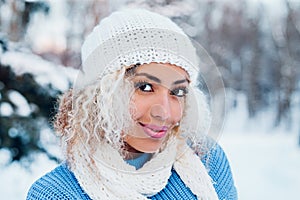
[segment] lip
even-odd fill
[[[139,122],[139,123],[141,126],[143,130],[146,134],[152,138],[159,139],[165,137],[167,133],[168,129],[168,127],[166,126],[159,126],[151,124],[144,124]]]

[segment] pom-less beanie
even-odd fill
[[[82,70],[74,87],[82,88],[93,83],[96,79],[100,78],[109,73],[119,70],[123,67],[128,67],[137,64],[148,64],[152,62],[161,63],[169,63],[180,67],[186,70],[190,76],[192,80],[196,77],[198,72],[197,67],[198,63],[196,51],[191,41],[181,28],[168,18],[158,14],[146,10],[138,9],[129,9],[115,12],[101,21],[87,37],[82,46],[81,52],[82,60]]]

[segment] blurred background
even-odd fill
[[[189,36],[201,44],[209,53],[221,72],[225,84],[227,112],[222,136],[219,141],[225,150],[230,161],[239,195],[241,200],[292,199],[299,199],[300,179],[300,69],[300,0],[277,0],[271,1],[245,0],[87,0],[0,0],[0,188],[1,198],[10,200],[25,199],[29,187],[36,179],[55,167],[63,157],[51,125],[57,106],[57,97],[70,87],[81,64],[80,57],[80,48],[84,38],[101,19],[113,11],[123,7],[134,7],[145,8],[168,16],[181,26]]]

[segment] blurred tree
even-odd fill
[[[81,64],[80,53],[81,45],[85,37],[93,28],[98,22],[99,24],[100,19],[109,14],[108,12],[109,2],[108,0],[92,0],[86,1],[70,0],[66,0],[66,16],[68,20],[69,25],[66,32],[66,49],[58,55],[54,55],[60,59],[60,64],[66,66],[70,66],[76,68],[80,68]],[[46,52],[49,53],[56,53],[52,52]]]
[[[28,156],[33,152],[42,152],[47,154],[50,159],[58,160],[58,158],[50,153],[42,143],[40,134],[42,130],[51,129],[51,121],[56,111],[56,100],[61,91],[55,89],[49,84],[48,86],[40,85],[32,74],[27,73],[19,75],[14,72],[12,66],[3,65],[1,61],[1,56],[5,53],[11,51],[25,52],[32,55],[30,43],[24,43],[27,29],[35,12],[42,12],[46,14],[50,13],[50,4],[45,0],[28,1],[24,0],[3,0],[0,4],[0,45],[1,49],[0,54],[0,148],[7,148],[11,153],[12,161],[19,160]],[[107,9],[106,0],[85,1],[67,0],[67,7],[68,12],[67,17],[70,23],[69,30],[66,35],[67,39],[67,49],[59,55],[55,55],[64,65],[80,67],[80,55],[79,57],[80,46],[84,37],[100,19]],[[23,98],[30,110],[27,114],[22,113],[22,108],[18,105],[18,98]]]
[[[46,14],[48,13],[50,8],[48,3],[44,0],[29,1],[23,0],[3,0],[0,4],[0,10],[2,10],[0,16],[0,28],[1,26],[0,32],[5,33],[11,42],[12,41],[17,42],[22,40],[25,34],[32,15],[33,14],[40,11]],[[4,16],[8,14],[9,12],[9,16]],[[3,11],[6,10],[6,12]]]
[[[197,34],[194,38],[201,43],[212,56],[222,73],[226,87],[245,94],[247,99],[249,117],[253,117],[258,113],[270,106],[275,109],[276,115],[274,117],[275,125],[279,125],[283,121],[287,122],[289,127],[291,119],[290,111],[293,95],[299,95],[299,54],[300,50],[299,23],[300,19],[299,4],[293,4],[293,6],[286,0],[286,4],[287,12],[283,14],[283,17],[273,23],[267,14],[265,7],[261,4],[256,5],[255,9],[251,8],[248,1],[235,1],[234,5],[227,2],[212,1],[206,2],[198,2],[198,8],[195,12],[191,13],[190,21],[191,25],[198,28]]]
[[[49,121],[55,112],[54,108],[56,95],[57,95],[61,92],[53,89],[50,85],[46,87],[39,85],[31,74],[16,75],[10,66],[6,66],[1,63],[1,57],[5,52],[10,50],[9,47],[10,40],[17,44],[22,48],[22,42],[33,13],[41,11],[46,14],[48,13],[50,8],[47,2],[41,0],[37,1],[9,0],[2,0],[0,5],[1,14],[0,12],[0,148],[7,148],[11,153],[12,161],[18,160],[18,161],[27,156],[32,152],[44,152],[52,159],[57,160],[58,158],[50,154],[41,144],[40,137],[40,130],[46,127],[50,128],[50,121]],[[26,100],[31,109],[30,113],[27,115],[22,114],[21,109],[17,104],[19,100],[11,95],[17,95]]]
[[[58,158],[52,155],[41,145],[40,136],[40,130],[47,128],[51,128],[51,120],[55,113],[55,105],[57,96],[61,92],[54,89],[49,85],[46,87],[42,86],[35,81],[33,76],[27,73],[20,75],[16,75],[12,69],[8,66],[3,66],[0,62],[0,83],[1,87],[0,92],[1,96],[0,101],[0,148],[6,148],[10,150],[12,158],[12,161],[19,160],[24,157],[26,157],[33,152],[42,152],[47,154],[52,159],[57,160]],[[30,108],[30,112],[24,115],[20,110],[25,108],[18,106],[18,99],[11,97],[12,93],[20,95],[25,98]],[[11,107],[11,111],[4,111]]]

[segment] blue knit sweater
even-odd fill
[[[80,186],[73,173],[71,172],[66,163],[62,163],[52,171],[39,179],[32,185],[27,195],[27,200],[49,200],[51,199],[76,200],[80,199],[85,200],[89,200],[91,199],[83,190]],[[228,161],[224,152],[220,146],[216,146],[210,153],[202,158],[202,161],[207,167],[209,174],[215,183],[214,186],[220,200],[237,200],[237,192],[234,184],[230,167]],[[197,199],[196,197],[180,178],[176,171],[172,169],[172,173],[165,188],[157,194],[151,197],[151,199],[156,200],[181,199],[189,199],[187,200]]]

